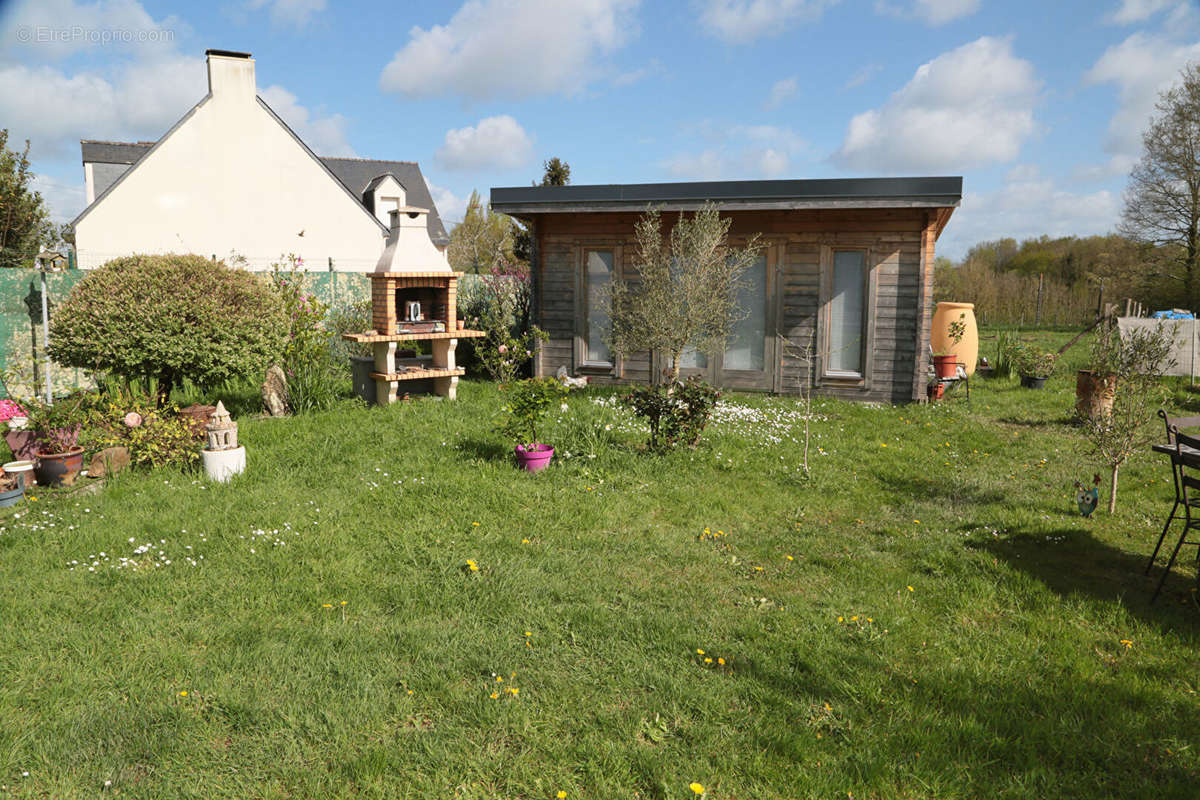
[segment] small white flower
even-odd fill
[[[560,410],[564,412],[566,412],[569,408],[567,403],[563,402],[560,406]]]

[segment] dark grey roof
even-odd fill
[[[725,181],[666,183],[548,186],[491,188],[491,205],[494,210],[509,214],[610,210],[641,208],[651,204],[673,209],[694,208],[709,200],[724,208],[761,209],[795,208],[948,207],[958,207],[962,193],[962,177],[938,177]]]
[[[327,158],[317,156],[327,169],[360,201],[364,201],[364,193],[375,178],[390,172],[405,188],[407,204],[430,209],[427,227],[431,240],[439,246],[448,244],[449,238],[419,167],[415,162],[386,161],[354,158]],[[154,142],[127,143],[84,140],[81,144],[83,162],[133,165],[154,146]]]
[[[448,245],[449,238],[419,167],[418,163],[351,158],[321,158],[322,161],[352,193],[361,198],[374,179],[386,173],[391,173],[405,189],[407,205],[430,209],[426,226],[431,239],[437,245]]]
[[[86,140],[81,140],[82,162],[87,163],[133,164],[152,148],[155,142],[140,142],[134,143]]]

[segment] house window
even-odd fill
[[[606,340],[611,331],[611,323],[608,294],[612,279],[614,264],[614,250],[585,250],[582,281],[583,323],[580,335],[582,342],[582,362],[584,366],[612,367],[612,356]]]
[[[825,373],[827,377],[861,378],[864,373],[864,345],[867,318],[866,309],[867,277],[866,252],[862,250],[835,250],[832,255],[830,274],[827,279],[828,295],[826,328]]]

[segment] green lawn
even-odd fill
[[[423,400],[380,410],[345,408],[290,420],[242,420],[250,470],[230,486],[207,485],[193,472],[124,473],[96,495],[49,493],[0,517],[0,797],[393,798],[687,798],[699,782],[711,798],[1195,798],[1200,781],[1200,612],[1190,547],[1155,607],[1147,603],[1156,578],[1141,573],[1172,497],[1166,462],[1146,453],[1124,470],[1119,513],[1083,520],[1074,509],[1072,483],[1097,471],[1079,432],[1069,424],[1074,379],[1064,370],[1042,393],[976,380],[970,409],[960,393],[932,406],[887,408],[817,400],[810,480],[799,473],[799,417],[795,399],[738,395],[699,448],[656,457],[636,452],[637,433],[599,390],[573,394],[553,441],[572,453],[539,476],[518,472],[490,421],[501,400],[490,384],[463,382],[458,403]],[[1175,405],[1200,409],[1200,397],[1178,387]]]

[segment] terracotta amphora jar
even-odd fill
[[[971,376],[975,373],[978,357],[978,331],[974,313],[974,305],[970,303],[939,302],[934,313],[931,328],[931,346],[935,354],[954,354],[958,363],[964,364],[967,375]],[[961,340],[955,343],[950,333],[950,325],[961,319],[964,328]]]

